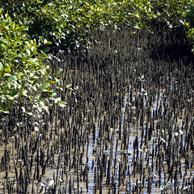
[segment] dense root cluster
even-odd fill
[[[61,51],[49,61],[54,72],[60,67],[64,69],[63,80],[64,85],[72,83],[72,88],[59,91],[61,98],[69,104],[63,109],[55,106],[47,112],[40,114],[36,117],[30,118],[18,113],[17,107],[12,115],[1,115],[1,148],[0,179],[2,192],[14,193],[58,193],[153,193],[166,192],[181,193],[194,193],[194,128],[193,108],[194,86],[193,57],[191,53],[188,40],[181,34],[163,25],[153,24],[153,34],[143,30],[134,35],[129,34],[130,29],[124,26],[116,31],[108,30],[103,31],[99,30],[92,32],[93,38],[90,44],[82,46],[73,51]]]

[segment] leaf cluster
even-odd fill
[[[48,51],[48,47],[44,47],[44,51],[38,49],[44,45],[51,44],[51,42],[45,39],[41,39],[38,44],[36,40],[32,40],[28,34],[27,35],[28,28],[21,23],[17,25],[7,13],[3,15],[3,10],[1,7],[0,12],[0,97],[0,112],[8,113],[12,106],[16,106],[22,103],[28,105],[25,107],[23,107],[23,111],[31,115],[35,109],[41,111],[42,109],[46,109],[54,103],[62,103],[60,99],[56,100],[55,98],[56,94],[52,88],[52,84],[58,85],[58,87],[62,89],[60,86],[60,80],[58,76],[61,70],[58,71],[56,77],[53,79],[50,75],[51,68],[42,61],[48,58],[45,52]]]

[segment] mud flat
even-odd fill
[[[11,115],[0,115],[0,159],[0,193],[130,193],[194,193],[194,119],[193,115],[194,81],[194,75],[193,56],[190,52],[190,46],[189,41],[183,35],[173,31],[166,26],[155,23],[153,27],[154,34],[149,34],[145,29],[134,35],[130,35],[128,27],[124,26],[114,32],[108,29],[104,31],[97,30],[93,32],[93,42],[71,51],[61,51],[51,57],[50,63],[54,71],[60,67],[64,69],[63,76],[63,85],[72,84],[72,88],[59,91],[61,98],[69,103],[64,109],[54,107],[47,112],[42,113],[33,118],[18,113],[17,106]]]

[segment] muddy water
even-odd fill
[[[134,154],[133,149],[133,143],[138,136],[138,148],[142,156],[139,156],[139,159],[143,157],[143,166],[146,172],[145,175],[145,180],[149,178],[148,167],[152,165],[156,166],[156,159],[152,159],[151,154],[149,157],[149,163],[145,159],[145,155],[152,153],[153,141],[158,142],[160,137],[158,133],[154,133],[152,138],[149,142],[146,148],[143,147],[141,139],[141,134],[144,129],[136,119],[133,124],[129,125],[127,128],[129,134],[128,147],[126,151],[128,163],[128,172],[126,175],[126,179],[131,183],[128,187],[129,191],[137,184],[137,177],[140,185],[141,175],[137,174],[134,176],[132,175],[133,167],[132,162]],[[95,179],[94,177],[96,173],[97,163],[96,159],[98,158],[97,153],[102,152],[108,156],[107,161],[110,156],[110,141],[107,146],[107,149],[103,148],[103,142],[98,143],[99,127],[99,120],[95,121],[95,134],[97,138],[93,141],[93,133],[89,133],[89,142],[85,145],[85,149],[84,154],[82,160],[82,166],[79,166],[78,173],[81,173],[87,163],[90,167],[88,177],[88,186],[82,177],[80,178],[79,183],[80,192],[85,193],[95,193]],[[114,174],[116,185],[117,190],[121,193],[126,193],[126,181],[118,188],[119,176],[119,164],[121,164],[123,157],[122,141],[119,138],[119,125],[115,129],[115,134],[113,140],[113,159],[115,163],[111,168],[111,174]],[[66,189],[62,191],[68,193],[69,189],[68,181],[71,180],[72,182],[72,190],[77,192],[78,185],[76,176],[77,172],[73,169],[69,169],[68,167],[66,168],[67,174],[61,174],[61,179],[63,180],[58,186],[64,185]],[[164,168],[160,178],[161,180],[161,187],[156,186],[159,178],[156,169],[151,173],[153,176],[153,185],[151,193],[161,193],[162,188],[168,184],[164,181],[167,171],[167,162],[163,162]],[[126,107],[129,102],[130,95],[126,94],[123,101],[124,105],[122,109],[121,126],[122,129],[127,125],[126,120]],[[56,167],[48,167],[45,174],[42,178],[42,181],[45,181],[50,178],[53,178],[53,174],[57,174],[57,165],[58,155],[55,156]],[[161,91],[158,98],[156,94],[156,98],[152,106],[152,112],[156,111],[161,104],[163,98],[163,94]],[[106,185],[106,177],[104,177],[102,181],[102,189],[103,193],[109,193],[109,186]],[[175,123],[180,129],[184,127],[184,113]],[[11,162],[10,165],[11,170],[9,172],[9,180],[14,180],[15,174],[13,162]],[[185,173],[185,161],[183,157],[181,160],[182,177]],[[194,176],[194,168],[190,168],[187,172],[188,175],[185,178]],[[149,182],[145,181],[144,188],[141,193],[148,193],[146,188]],[[35,182],[34,189],[38,192],[40,192],[40,187],[37,186],[38,182]],[[7,146],[7,150],[12,151],[12,143],[10,142]],[[5,147],[1,147],[0,157],[2,157],[4,153]],[[153,121],[155,126],[162,120],[157,119]],[[2,180],[4,180],[5,174],[3,171],[0,175]],[[73,158],[74,148],[71,151],[71,160],[73,163]],[[6,182],[1,181],[1,193],[3,193],[3,184]],[[32,183],[28,187],[29,194],[32,190]],[[131,111],[135,114],[135,109],[131,104]],[[114,128],[108,129],[111,130],[110,135],[113,135]],[[88,156],[86,156],[87,152],[87,144],[89,144],[88,149]],[[144,127],[148,121],[147,121],[145,117]],[[183,132],[182,136],[184,142],[185,136]],[[173,182],[167,183],[173,187]],[[136,101],[135,100],[135,95],[134,93],[132,100]],[[144,108],[146,105],[146,100],[144,100]],[[47,190],[43,189],[42,193],[45,193]],[[103,118],[101,118],[101,124],[103,124]],[[17,154],[16,150],[14,154],[17,158]],[[123,129],[121,135],[121,139],[123,134],[123,133]],[[39,133],[35,132],[33,133],[36,135]],[[14,141],[14,139],[10,139],[10,141]],[[161,140],[166,143],[164,139]],[[64,168],[62,166],[61,170]],[[162,112],[163,115],[163,109]]]

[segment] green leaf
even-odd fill
[[[27,54],[30,55],[31,54],[30,49],[26,49]]]
[[[40,41],[43,42],[44,41],[44,37],[43,36],[39,36]]]
[[[57,82],[53,80],[48,80],[47,82],[51,83],[56,84]]]
[[[25,84],[25,80],[22,80],[22,88],[24,88]]]
[[[44,89],[49,87],[50,85],[50,83],[46,83],[42,85],[42,89],[43,87]]]
[[[17,94],[18,94],[18,90],[15,90],[11,91],[10,95],[13,97],[14,96]]]
[[[32,84],[33,86],[37,84],[39,81],[39,79],[35,79],[33,83]]]
[[[69,84],[65,87],[68,88],[72,86],[72,84]]]
[[[33,116],[33,113],[31,112],[24,112],[27,114],[31,116]]]
[[[37,94],[36,97],[36,99],[40,100],[41,94]]]
[[[54,92],[54,94],[53,92],[51,96],[53,97],[57,95],[58,94]]]
[[[49,51],[51,49],[48,47],[44,47],[43,52],[45,53]]]
[[[21,77],[25,75],[24,73],[20,72],[17,74]]]
[[[1,41],[6,44],[10,43],[9,42],[8,40],[4,38],[0,38],[0,42]]]
[[[50,41],[48,41],[44,44],[52,44],[52,42]]]
[[[28,27],[23,27],[22,30],[24,31],[28,31]]]
[[[7,95],[7,98],[11,101],[15,100],[14,99],[14,97]]]
[[[10,112],[8,111],[0,110],[0,112],[7,114]]]
[[[41,108],[47,111],[49,107],[45,105],[43,106],[41,106]]]
[[[59,97],[54,100],[56,102],[54,103],[58,103],[61,102],[61,98]]]
[[[5,103],[6,109],[10,108],[11,106],[11,102],[8,100],[6,100]]]
[[[16,79],[16,77],[14,76],[10,77],[9,77],[8,81],[11,82],[15,81]]]
[[[63,101],[58,102],[61,104],[67,104],[67,102]]]
[[[31,78],[35,79],[39,79],[39,77],[38,76],[34,76]]]
[[[3,65],[0,61],[0,70],[3,70]]]
[[[66,107],[67,102],[63,101],[59,101],[57,104],[59,105],[57,106],[64,108],[62,107]]]
[[[60,74],[63,70],[64,69],[60,68],[59,69],[56,74]]]
[[[22,91],[22,95],[28,97],[27,92],[28,94],[27,90],[23,90],[25,91]]]
[[[8,73],[3,74],[6,76],[12,76],[10,75],[12,74]],[[7,72],[11,69],[9,68],[3,70],[7,70],[5,71]]]
[[[48,92],[53,92],[53,89],[49,88],[48,89],[47,88]]]
[[[67,106],[64,104],[59,104],[58,106],[63,108]]]
[[[46,44],[47,40],[45,38],[44,40],[44,44]]]
[[[6,50],[6,48],[7,48],[5,44],[0,44],[1,47]]]

